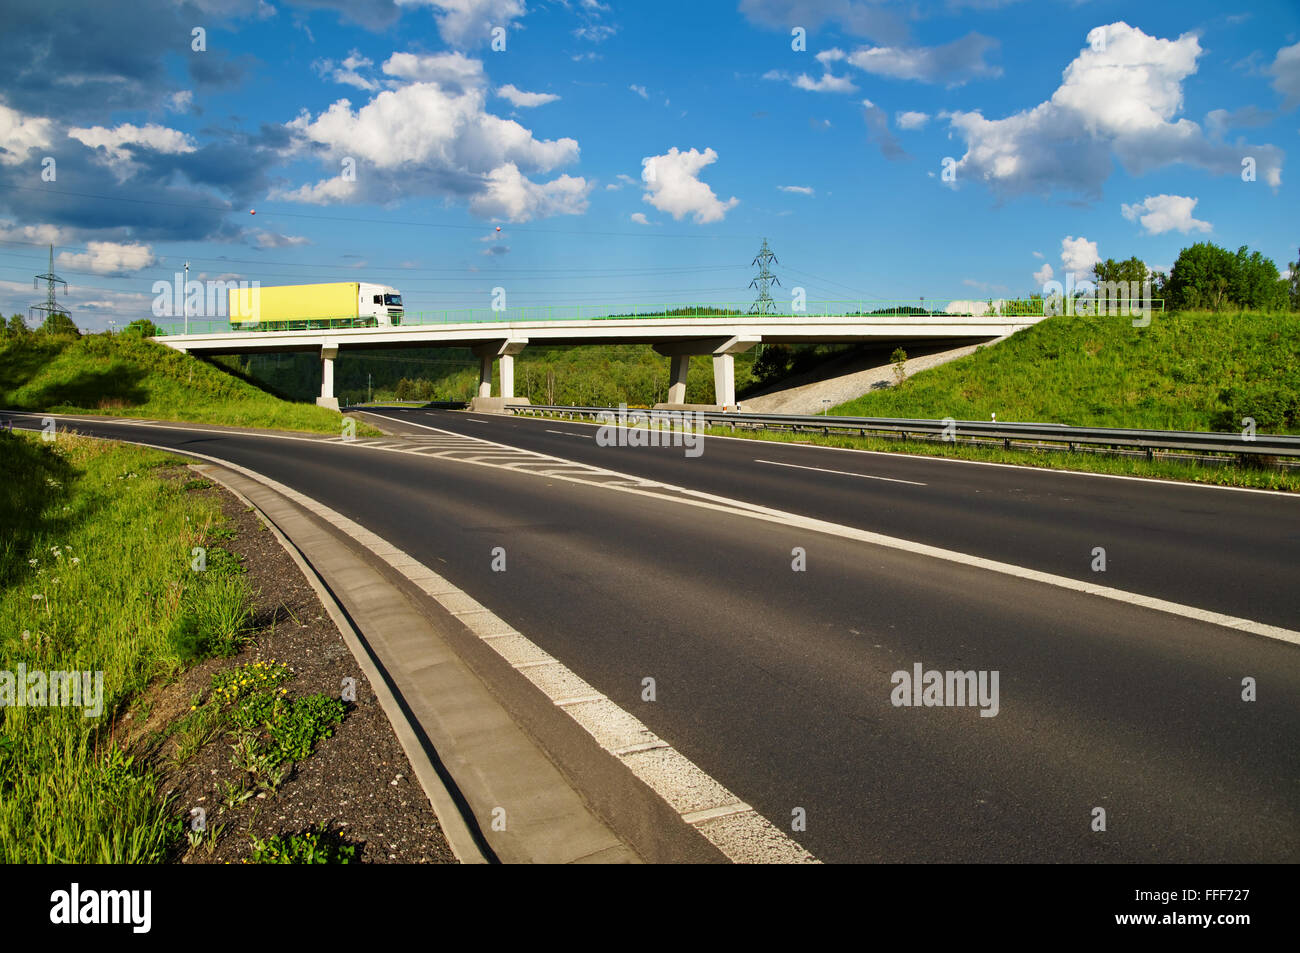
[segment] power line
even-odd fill
[[[651,231],[593,231],[574,229],[554,229],[512,225],[512,230],[525,234],[568,234],[590,236],[684,239],[706,239],[731,238],[740,239],[739,235],[706,234]],[[0,185],[0,189],[5,189],[121,202],[227,213],[238,211],[232,206],[216,206],[77,192],[65,190],[7,185]],[[386,218],[370,218],[347,216],[335,216],[277,211],[269,214],[278,217],[302,218],[312,220],[392,225],[460,230],[480,230],[485,226],[405,220]]]

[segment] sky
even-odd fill
[[[1198,241],[1259,249],[1285,271],[1300,244],[1292,158],[1300,145],[1300,2],[1112,2],[1108,0],[710,0],[647,3],[589,0],[9,0],[0,47],[0,309],[6,316],[43,301],[49,242],[68,291],[60,299],[82,329],[99,330],[155,314],[156,286],[191,264],[191,280],[257,280],[263,285],[365,280],[398,287],[410,312],[489,306],[502,288],[509,306],[626,310],[635,305],[724,302],[746,309],[755,298],[753,258],[765,238],[775,254],[773,297],[782,311],[801,290],[814,310],[824,301],[983,299],[1028,294],[1104,259],[1134,256],[1167,271],[1181,248]]]

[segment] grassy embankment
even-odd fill
[[[1260,433],[1300,433],[1300,314],[1182,312],[1153,316],[1150,327],[1133,328],[1128,318],[1069,316],[1051,317],[997,345],[920,373],[900,386],[870,393],[833,409],[831,413],[855,416],[974,420],[1034,421],[1084,426],[1237,432],[1243,417],[1253,417]]]
[[[164,770],[182,765],[209,742],[233,744],[233,761],[249,793],[232,793],[239,801],[261,790],[269,796],[345,715],[342,702],[319,695],[295,697],[279,687],[291,673],[273,661],[218,665],[208,690],[195,696],[190,711],[127,746],[128,729],[144,720],[122,718],[153,683],[168,682],[204,659],[233,657],[254,635],[250,595],[241,559],[218,544],[232,535],[214,497],[191,492],[211,485],[172,468],[184,461],[161,452],[62,433],[49,443],[34,434],[0,432],[0,520],[6,531],[0,546],[0,677],[7,687],[0,710],[0,863],[145,863],[176,859],[186,847],[210,846],[219,829],[186,830],[187,814],[163,789]],[[51,673],[79,673],[78,696],[54,688]],[[16,705],[19,675],[28,681],[23,705]],[[278,854],[255,849],[254,858],[274,862]]]
[[[341,432],[341,415],[309,403],[290,403],[200,360],[155,343],[126,335],[90,334],[79,338],[35,334],[0,342],[0,408],[57,413],[107,415],[334,434]],[[358,422],[357,435],[378,435],[378,431]]]
[[[114,745],[115,721],[127,703],[156,678],[176,673],[199,653],[222,654],[234,649],[247,623],[243,579],[236,574],[190,572],[191,548],[206,545],[222,519],[212,503],[187,493],[179,482],[159,480],[156,468],[179,462],[168,454],[62,434],[48,444],[32,434],[0,434],[0,513],[6,533],[0,552],[0,670],[103,672],[103,713],[87,718],[82,707],[6,707],[0,715],[0,860],[6,862],[115,863],[160,861],[180,831],[158,791],[155,772]]]

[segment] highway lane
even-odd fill
[[[339,443],[267,438],[97,422],[77,428],[216,455],[266,474],[348,515],[446,576],[636,716],[785,831],[796,807],[806,811],[807,829],[792,836],[826,861],[1294,861],[1300,857],[1300,753],[1293,741],[1300,724],[1300,651],[1289,645],[1013,578],[724,512],[510,471]],[[974,707],[894,707],[891,675],[919,663],[926,668],[998,671],[999,713],[986,719]],[[1259,678],[1259,701],[1240,700],[1242,677]],[[508,571],[492,572],[490,550],[507,548]],[[791,549],[807,549],[807,571],[791,571]],[[1089,829],[1097,806],[1107,810],[1107,831]],[[645,677],[656,679],[657,701],[640,700]]]
[[[706,438],[702,455],[688,458],[681,447],[597,447],[594,426],[566,421],[476,415],[453,411],[390,408],[379,412],[414,432],[435,427],[842,524],[1285,627],[1300,628],[1300,497],[1162,482],[1110,478],[1027,468],[980,465],[917,456],[853,452],[769,442]],[[1105,549],[1106,572],[1093,571],[1094,548]]]

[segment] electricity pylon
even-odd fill
[[[758,296],[750,310],[750,314],[772,314],[776,313],[775,305],[769,293],[769,285],[773,282],[780,286],[779,279],[769,271],[769,263],[778,262],[773,252],[769,248],[765,237],[761,248],[751,265],[759,266],[759,273],[751,282],[750,287],[758,287]]]
[[[56,285],[62,284],[65,296],[68,288],[67,282],[53,272],[53,247],[51,243],[49,255],[49,272],[34,277],[34,289],[38,287],[38,282],[44,279],[47,283],[47,297],[44,305],[34,304],[29,307],[29,316],[35,320],[35,313],[43,313],[46,319],[54,313],[68,314],[68,309],[57,307],[56,298]]]

